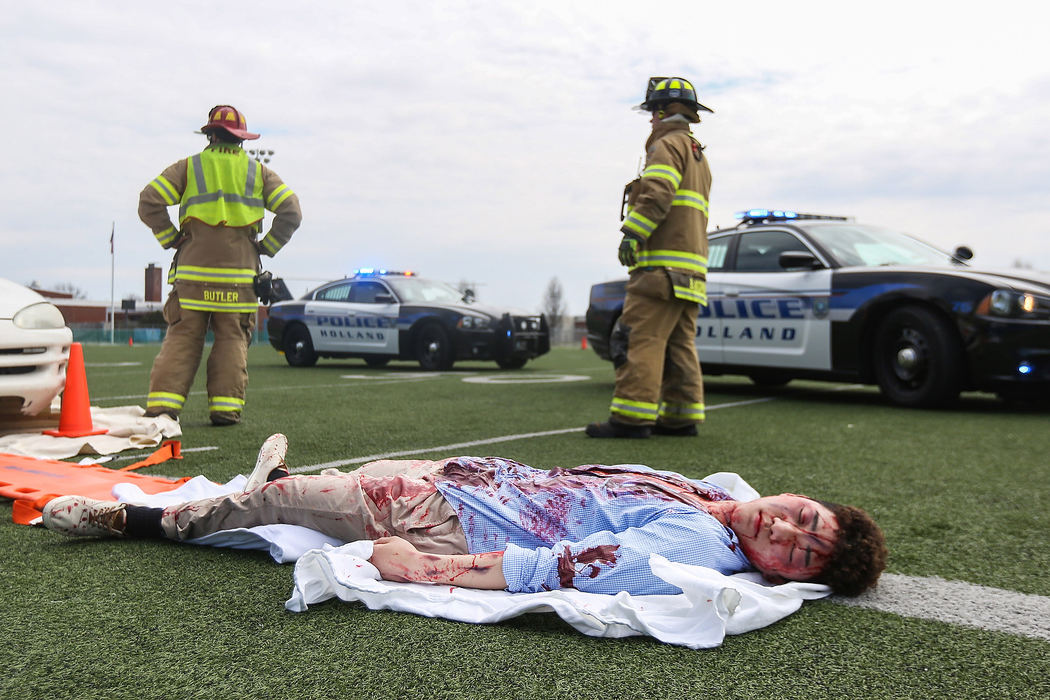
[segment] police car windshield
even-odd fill
[[[402,303],[440,303],[459,304],[463,303],[463,294],[445,283],[414,277],[393,278],[388,276],[385,280],[394,289]]]
[[[806,232],[843,266],[855,266],[868,267],[890,265],[948,265],[952,260],[952,256],[910,236],[890,229],[867,225],[830,223],[807,227]]]

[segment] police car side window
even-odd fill
[[[782,252],[801,251],[808,252],[808,248],[795,236],[785,231],[755,231],[740,233],[737,251],[735,270],[739,272],[784,272],[779,263],[779,257]]]
[[[358,303],[376,303],[376,295],[386,293],[384,288],[380,283],[370,281],[368,282],[358,282],[353,285],[350,298],[350,301]]]
[[[340,284],[329,287],[318,292],[315,298],[318,300],[335,301],[349,301],[351,287],[350,284]]]
[[[708,259],[708,271],[721,271],[725,268],[725,264],[731,238],[726,236],[709,242]]]

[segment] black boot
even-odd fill
[[[610,420],[606,422],[595,422],[586,426],[585,431],[587,436],[595,438],[633,438],[638,439],[650,437],[651,426],[645,425],[633,425],[621,423]]]
[[[675,436],[698,436],[698,431],[696,423],[675,427],[666,426],[658,423],[652,427],[652,434]]]

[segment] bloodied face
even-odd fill
[[[744,502],[735,502],[726,522],[736,534],[744,553],[755,567],[771,582],[780,583],[786,580],[804,581],[812,579],[821,572],[834,548],[838,527],[834,514],[825,506],[809,498],[793,494],[782,494]]]

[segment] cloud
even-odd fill
[[[196,131],[212,104],[235,103],[275,155],[271,164],[302,198],[305,224],[269,268],[294,280],[293,290],[370,265],[415,268],[446,281],[475,280],[482,300],[538,309],[549,278],[560,278],[572,313],[583,313],[590,283],[623,276],[616,257],[620,189],[637,171],[647,128],[646,119],[628,110],[639,101],[648,75],[680,74],[695,80],[703,102],[716,110],[697,128],[713,167],[712,224],[731,225],[733,212],[756,205],[850,214],[862,221],[902,227],[945,247],[968,241],[981,261],[1007,266],[1019,257],[1050,270],[1045,198],[1049,159],[1050,73],[1037,22],[1017,21],[1031,12],[1010,0],[972,12],[961,2],[946,15],[919,3],[888,2],[865,9],[831,2],[726,6],[673,1],[656,6],[622,2],[401,2],[393,5],[329,2],[224,6],[193,0],[162,11],[144,2],[58,2],[9,10],[1,27],[0,68],[7,98],[0,124],[9,137],[1,176],[3,261],[0,276],[77,284],[99,300],[109,298],[109,231],[117,227],[116,294],[142,293],[142,268],[168,259],[136,216],[137,194],[162,168],[202,147]]]

